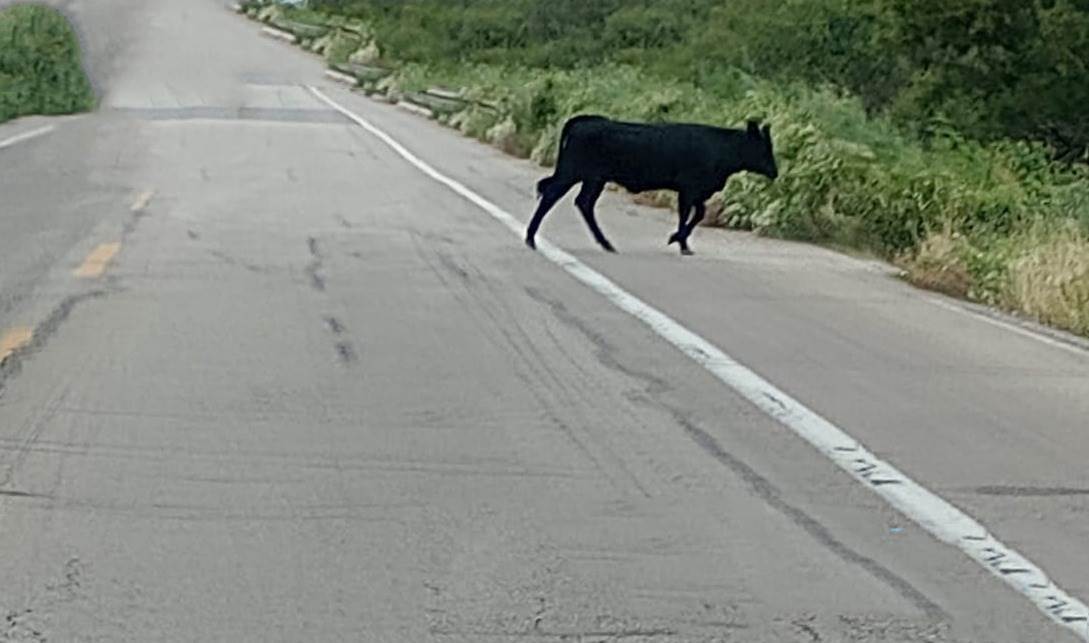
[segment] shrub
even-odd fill
[[[39,5],[18,5],[0,11],[0,122],[20,116],[32,114],[58,115],[88,110],[94,106],[94,96],[90,83],[81,66],[78,42],[72,29],[64,17],[54,10]]]

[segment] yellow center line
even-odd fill
[[[95,278],[100,276],[104,273],[110,262],[119,251],[121,246],[119,242],[100,244],[92,251],[81,265],[73,274],[78,278]]]
[[[155,190],[146,190],[138,195],[131,207],[131,212],[139,212],[145,209],[149,204],[155,193]]]
[[[2,363],[15,352],[28,344],[31,340],[33,336],[33,329],[26,327],[17,327],[9,330],[0,337],[0,363]]]

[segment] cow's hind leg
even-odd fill
[[[576,199],[576,204],[583,216],[585,221],[596,241],[608,252],[615,252],[614,246],[606,239],[596,221],[594,207],[604,188],[606,182],[599,180],[588,180],[583,183],[582,189]]]
[[[691,219],[688,223],[684,231],[683,236],[680,240],[682,254],[689,255],[693,254],[687,244],[688,239],[694,230],[705,217],[705,204],[702,202],[697,202],[694,207],[694,213]]]
[[[554,176],[540,182],[539,187],[540,201],[527,229],[525,243],[531,248],[536,248],[535,237],[544,217],[548,212],[573,186],[576,181],[562,180]]]
[[[691,197],[683,191],[678,194],[678,213],[679,219],[677,231],[672,234],[666,245],[670,245],[676,242],[680,244],[681,248],[681,253],[687,255],[692,253],[687,246],[688,220],[693,204]]]

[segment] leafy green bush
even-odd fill
[[[51,9],[35,5],[18,5],[0,11],[0,122],[24,115],[35,114],[57,115],[89,110],[95,105],[93,91],[80,63],[78,42],[70,26],[61,14]]]

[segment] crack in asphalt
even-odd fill
[[[1089,488],[1020,486],[1010,485],[992,485],[976,487],[973,490],[976,494],[994,496],[1025,497],[1054,497],[1089,496]]]
[[[307,238],[307,245],[312,259],[306,268],[306,272],[310,279],[311,286],[317,291],[324,292],[326,287],[325,280],[321,272],[323,265],[323,258],[321,254],[317,239],[311,236]]]
[[[9,355],[0,365],[0,398],[2,396],[6,386],[12,380],[21,372],[24,362],[33,354],[44,348],[52,336],[56,334],[61,326],[68,318],[77,305],[89,300],[103,298],[115,291],[103,289],[99,289],[68,296],[53,310],[47,318],[35,327],[30,341]]]

